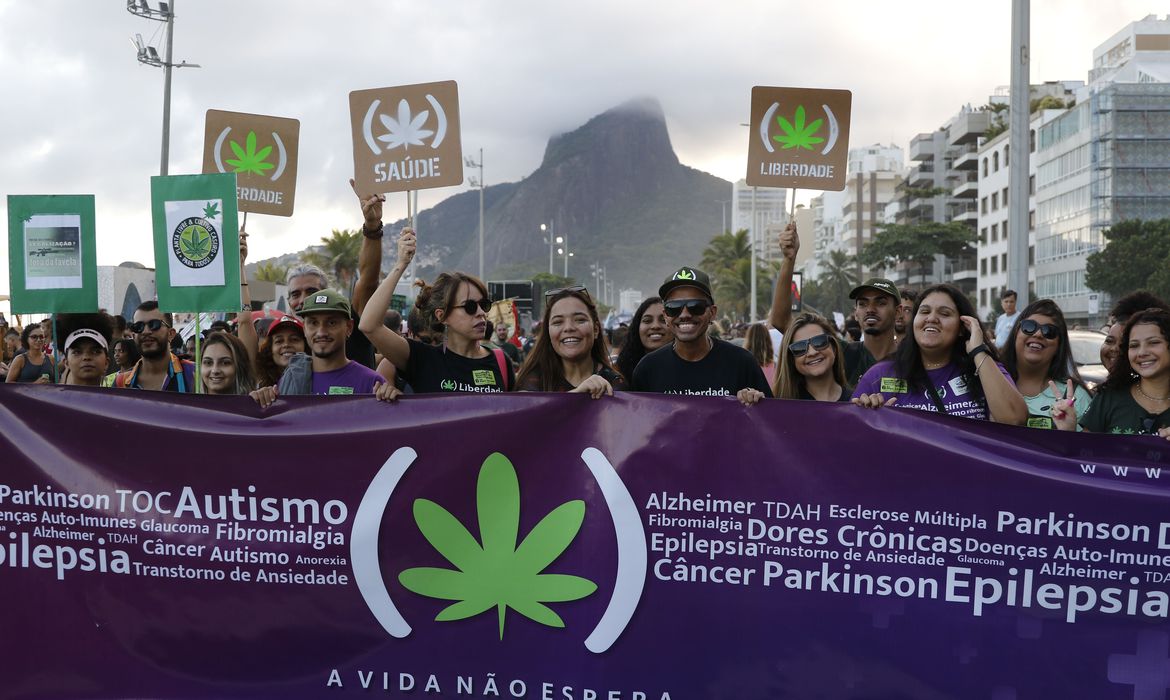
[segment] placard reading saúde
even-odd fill
[[[851,92],[846,90],[791,88],[757,86],[752,88],[750,134],[746,183],[753,186],[802,188],[839,191],[845,188],[851,103]]]
[[[300,122],[295,119],[208,109],[206,116],[205,142],[203,168],[204,174],[235,173],[237,178],[238,211],[291,217],[294,207]]]
[[[360,192],[378,193],[424,189],[462,184],[464,179],[460,132],[457,85],[455,80],[350,92],[350,102],[354,155],[355,178]]]

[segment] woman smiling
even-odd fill
[[[597,398],[625,388],[625,383],[610,362],[596,307],[585,287],[576,286],[545,292],[546,303],[542,321],[544,331],[518,373],[517,382],[520,389],[526,391],[585,393]]]
[[[775,398],[827,401],[847,401],[851,398],[845,378],[844,361],[840,344],[831,325],[825,318],[812,314],[802,314],[793,319],[781,342],[780,363],[773,389]]]
[[[1072,391],[1078,414],[1083,415],[1089,408],[1092,397],[1080,376],[1073,358],[1064,316],[1058,305],[1050,300],[1039,300],[1027,306],[1012,327],[1005,342],[1003,363],[1027,403],[1029,414],[1027,426],[1050,429],[1055,427],[1051,414],[1057,400]]]
[[[942,284],[924,290],[915,307],[913,318],[913,332],[899,343],[892,359],[880,362],[871,367],[860,380],[853,394],[853,403],[868,408],[877,408],[889,405],[943,413],[954,416],[1023,425],[1027,417],[1027,406],[1006,371],[998,362],[994,349],[984,342],[983,330],[972,304],[960,290],[952,285]]]

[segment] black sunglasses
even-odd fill
[[[548,290],[544,292],[544,296],[546,299],[563,294],[582,293],[588,297],[589,295],[587,288],[582,285],[576,285],[562,288]]]
[[[702,299],[678,299],[664,302],[664,311],[667,316],[672,317],[678,317],[682,312],[684,308],[688,311],[691,316],[698,316],[704,314],[710,306],[709,301]]]
[[[1032,319],[1025,319],[1020,324],[1020,331],[1026,335],[1031,336],[1035,334],[1038,330],[1045,339],[1054,340],[1058,338],[1059,334],[1059,327],[1054,324],[1041,324]]]
[[[461,304],[456,304],[454,308],[459,308],[469,315],[475,315],[477,308],[486,313],[492,307],[492,301],[487,298],[482,298],[478,300],[473,300],[469,299]]]
[[[141,321],[135,322],[129,325],[130,330],[136,334],[140,334],[146,329],[148,329],[152,332],[156,332],[165,326],[169,328],[169,324],[162,320],[157,319],[153,319],[145,322]]]
[[[809,350],[810,346],[817,350],[823,350],[830,345],[830,340],[827,334],[822,333],[804,340],[792,342],[789,346],[789,352],[794,357],[800,357],[806,354]]]

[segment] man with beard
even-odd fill
[[[133,315],[133,322],[128,326],[134,334],[142,356],[134,368],[116,373],[113,387],[169,391],[184,393],[196,393],[194,362],[180,359],[169,350],[175,334],[172,314],[161,312],[157,301],[146,301],[139,305]]]
[[[895,321],[898,314],[899,292],[892,282],[878,278],[871,278],[851,291],[849,297],[854,303],[854,318],[859,322],[863,335],[861,341],[851,341],[843,344],[846,379],[853,386],[868,368],[891,353],[895,347]],[[791,280],[800,243],[796,226],[791,222],[778,236],[783,257],[769,320],[778,331],[785,332],[791,319]]]
[[[658,349],[643,357],[634,370],[632,383],[635,391],[697,396],[736,396],[745,404],[756,403],[760,398],[773,396],[758,362],[748,351],[731,343],[710,337],[708,330],[718,310],[713,300],[708,274],[694,268],[684,267],[672,274],[660,287],[659,296],[663,298],[664,312],[669,319],[675,335],[674,342]]]
[[[901,302],[898,307],[894,327],[896,338],[899,340],[907,334],[912,328],[912,319],[914,306],[916,302],[917,296],[915,292],[908,290],[900,290]]]
[[[302,354],[295,355],[280,380],[277,393],[283,396],[294,394],[331,395],[348,394],[372,394],[380,383],[385,381],[381,375],[364,365],[349,359],[346,354],[346,342],[354,330],[351,305],[338,290],[322,289],[302,300],[299,315],[304,323],[304,331],[311,354],[311,359]]]

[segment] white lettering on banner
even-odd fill
[[[408,156],[402,160],[385,162],[375,164],[373,168],[373,176],[375,181],[379,183],[394,181],[401,181],[416,180],[441,177],[439,157],[413,159]]]
[[[244,201],[257,202],[273,204],[283,204],[283,192],[279,191],[265,190],[252,187],[237,187],[237,199]]]
[[[802,177],[810,177],[830,179],[834,177],[834,165],[774,162],[765,162],[760,164],[760,174],[771,176]]]

